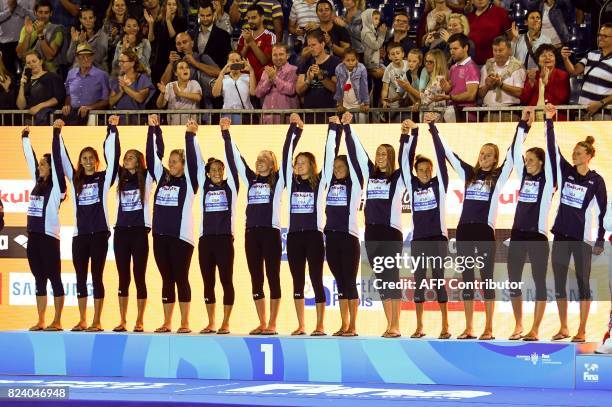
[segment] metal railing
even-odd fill
[[[327,124],[329,115],[338,114],[337,109],[300,109],[288,110],[278,109],[274,110],[248,109],[200,109],[196,110],[90,110],[87,125],[106,125],[109,116],[118,115],[122,117],[121,123],[128,125],[142,125],[147,123],[147,115],[152,114],[158,114],[163,124],[183,124],[190,118],[195,118],[200,124],[213,124],[218,123],[220,117],[231,116],[233,124],[287,124],[291,113],[298,113],[306,123]],[[452,108],[423,108],[419,109],[407,108],[390,109],[386,108],[370,108],[368,112],[362,112],[358,110],[351,110],[354,116],[354,123],[398,123],[406,119],[420,121],[423,113],[433,111],[447,117],[446,113]],[[524,106],[511,106],[507,107],[467,107],[458,112],[457,118],[461,121],[470,122],[508,122],[517,121],[520,116]],[[578,121],[587,120],[612,120],[612,106],[605,107],[595,114],[591,116],[584,105],[562,105],[557,107],[560,116],[568,120]],[[32,117],[27,110],[0,110],[0,126],[19,126],[32,124]],[[62,117],[61,111],[57,110],[49,117],[49,125],[53,124],[53,119]],[[536,111],[542,112],[543,107],[535,107]]]

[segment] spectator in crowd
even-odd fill
[[[408,32],[410,29],[410,17],[404,11],[395,13],[392,26],[392,36],[384,43],[383,52],[385,51],[389,43],[399,43],[402,47],[406,56],[409,51],[415,47],[414,42],[409,38]],[[389,64],[390,60],[387,55],[385,58],[385,64]]]
[[[147,18],[152,18],[155,22],[160,18],[162,11],[160,0],[143,0],[143,4],[144,8],[143,14],[144,20],[140,29],[140,30],[145,38],[148,38],[149,30],[149,26]]]
[[[296,93],[297,67],[288,63],[288,49],[286,45],[282,44],[275,44],[272,51],[272,67],[266,66],[256,89],[256,96],[263,100],[263,109],[283,109],[290,110],[299,108],[299,101]],[[263,124],[280,124],[281,120],[280,115],[276,114],[270,114],[263,117]]]
[[[233,30],[229,14],[225,12],[224,7],[228,0],[212,0],[212,3],[214,11],[214,22],[215,26],[223,30],[229,34],[231,34]]]
[[[382,81],[381,99],[383,108],[398,108],[403,105],[403,101],[407,96],[406,90],[397,82],[400,81],[408,82],[408,78],[409,72],[408,63],[404,58],[404,51],[402,47],[399,43],[391,43],[387,45],[387,50],[391,63],[385,69]]]
[[[242,57],[240,53],[236,51],[232,51],[229,55],[227,65],[223,68],[213,86],[211,94],[215,97],[223,96],[223,109],[248,110],[254,109],[249,96],[255,96],[256,92],[256,83],[254,70],[247,59]],[[243,123],[241,114],[231,114],[232,123],[239,124]],[[245,69],[249,74],[244,73]]]
[[[495,5],[488,0],[473,0],[473,5],[475,10],[467,15],[470,26],[470,39],[472,39],[475,45],[475,55],[474,62],[479,65],[483,65],[487,59],[492,58],[492,43],[495,38],[506,33],[511,27],[511,23],[508,14],[508,10]]]
[[[530,106],[545,106],[546,103],[550,103],[556,106],[568,104],[570,94],[570,86],[568,73],[555,67],[556,63],[556,48],[550,44],[543,44],[537,50],[535,55],[538,61],[539,69],[528,69],[527,76],[521,96],[521,100],[522,104]],[[559,120],[565,120],[567,116],[559,111],[558,116]],[[538,118],[543,118],[543,113],[537,113]]]
[[[78,16],[81,30],[77,30],[74,26],[70,28],[71,41],[66,55],[68,61],[74,61],[72,67],[76,67],[77,63],[75,59],[75,53],[78,45],[84,43],[88,43],[94,51],[94,65],[99,68],[108,72],[108,59],[107,55],[108,49],[108,37],[102,28],[96,30],[96,19],[93,8],[87,7],[82,7],[79,11]]]
[[[373,96],[372,105],[378,107],[380,100],[380,96],[382,88],[382,78],[385,71],[385,67],[381,61],[381,47],[383,46],[387,28],[385,24],[380,24],[380,11],[373,9],[366,9],[362,14],[362,18],[363,28],[361,33],[362,43],[364,51],[364,65],[368,71],[368,75],[370,79]]]
[[[191,72],[189,64],[184,61],[177,61],[174,65],[174,74],[178,80],[164,84],[159,82],[157,86],[160,92],[156,102],[158,108],[163,108],[167,106],[170,110],[196,110],[202,97],[202,90],[199,83],[195,80],[191,79]],[[168,114],[168,124],[173,125],[186,124],[189,119],[195,119],[195,114]]]
[[[448,40],[452,34],[463,34],[469,38],[470,28],[469,21],[465,15],[456,13],[452,13],[449,17],[447,23],[447,29],[441,29],[439,38],[434,38],[434,36],[426,36],[424,40],[425,49],[428,50],[435,49],[439,49],[445,52],[446,59],[449,60],[450,56],[450,50]],[[473,41],[469,39],[469,56],[474,59],[476,46]]]
[[[527,13],[526,22],[528,30],[525,34],[520,34],[516,23],[512,23],[511,33],[513,48],[513,54],[525,67],[529,69],[537,67],[537,62],[535,58],[535,51],[543,44],[551,44],[550,38],[543,34],[541,28],[542,28],[541,13],[539,10],[532,10]]]
[[[284,28],[283,25],[283,16],[282,7],[278,0],[234,0],[229,10],[230,21],[233,26],[246,23],[252,24],[251,23],[248,18],[248,11],[251,6],[256,5],[260,6],[264,13],[263,17],[264,17],[263,25],[265,29],[275,34],[278,42],[282,42]]]
[[[128,16],[126,3],[125,0],[112,0],[107,10],[103,25],[103,29],[108,38],[108,66],[111,66],[113,57],[114,57],[116,47],[123,36],[123,28],[125,24],[125,21]]]
[[[363,47],[361,41],[362,22],[361,15],[365,6],[365,0],[343,0],[344,12],[341,16],[336,16],[334,22],[339,26],[347,29],[350,35],[351,43],[351,47],[359,56],[360,60],[363,60]]]
[[[264,10],[259,4],[250,6],[247,10],[246,15],[249,23],[249,27],[243,27],[242,33],[238,42],[237,50],[243,57],[248,59],[250,64],[254,69],[256,81],[260,79],[264,66],[270,65],[272,48],[276,41],[276,37],[274,33],[266,29],[263,24],[264,20]]]
[[[336,100],[338,110],[343,111],[345,110],[358,109],[362,112],[356,115],[358,123],[367,123],[367,117],[366,113],[369,111],[369,96],[367,70],[363,64],[359,62],[357,51],[349,48],[345,52],[342,63],[338,64],[335,70],[335,74],[337,79],[336,88],[334,99]]]
[[[118,60],[119,56],[123,51],[125,49],[131,49],[136,52],[143,66],[150,72],[150,67],[151,45],[147,38],[144,38],[139,27],[138,22],[135,18],[130,16],[125,21],[124,30],[124,34],[120,42],[116,48],[112,64],[112,72],[114,73],[118,72]]]
[[[110,86],[111,91],[109,101],[110,107],[121,110],[144,110],[149,97],[155,90],[154,86],[144,67],[141,63],[136,53],[129,49],[122,52],[119,58],[120,72],[119,77],[111,79]],[[140,124],[137,115],[131,115],[127,121],[128,123],[134,125]],[[126,122],[124,117],[121,122]]]
[[[408,80],[412,86],[416,89],[420,89],[424,87],[424,85],[429,79],[427,71],[423,66],[423,54],[421,50],[417,48],[412,48],[409,52],[406,58],[407,63],[409,71]]]
[[[462,34],[453,34],[448,41],[450,47],[451,57],[455,63],[449,70],[450,82],[445,79],[441,79],[440,83],[446,94],[432,97],[434,101],[446,100],[447,102],[452,104],[452,109],[447,109],[444,116],[445,121],[450,122],[458,121],[461,122],[466,118],[463,114],[463,108],[474,106],[477,98],[478,88],[480,81],[480,72],[478,67],[474,61],[469,57],[469,42],[467,37]],[[472,122],[474,117],[470,114],[467,120]]]
[[[34,9],[35,0],[0,0],[0,51],[5,66],[14,77],[17,73],[17,65],[18,59],[16,51],[21,29],[24,25],[26,15],[31,19],[35,18]]]
[[[15,108],[15,82],[13,78],[8,70],[5,66],[1,57],[0,59],[0,109],[4,109],[9,110]]]
[[[93,65],[94,55],[93,48],[87,43],[77,45],[76,56],[78,63],[78,67],[72,68],[68,73],[65,83],[66,97],[62,111],[66,124],[79,125],[83,125],[87,124],[88,116],[90,110],[104,109],[108,106],[109,92],[109,78],[107,73]]]
[[[165,71],[160,81],[165,84],[171,81],[174,73],[176,72],[176,63],[182,60],[186,62],[190,69],[190,78],[198,82],[202,91],[201,105],[205,108],[212,108],[212,104],[211,81],[219,75],[220,69],[208,55],[194,52],[194,41],[187,32],[177,34],[176,39],[176,51],[171,51],[169,55],[169,62]]]
[[[550,41],[556,48],[560,48],[562,44],[566,44],[570,39],[568,28],[575,22],[575,12],[570,0],[526,0],[527,10],[539,10],[541,17],[541,26],[542,34],[550,39]],[[537,49],[536,45],[533,49]]]
[[[325,42],[332,54],[342,58],[345,50],[349,48],[351,43],[351,37],[347,29],[335,23],[334,18],[334,11],[331,2],[328,0],[319,0],[317,4],[317,15],[320,21],[319,28],[324,33]]]
[[[307,45],[310,49],[310,57],[301,64],[298,70],[298,77],[296,85],[296,89],[299,95],[303,96],[303,108],[307,109],[318,108],[334,108],[335,104],[333,96],[336,89],[336,80],[335,71],[340,59],[333,55],[328,54],[325,48],[325,40],[323,32],[319,30],[315,30],[308,33],[306,39]],[[314,121],[323,123],[325,119],[324,115],[320,115],[313,117],[305,114],[307,120],[311,122]]]
[[[446,100],[437,96],[445,94],[441,84],[447,79],[448,73],[448,64],[445,53],[438,49],[434,49],[427,52],[424,59],[425,68],[428,79],[424,86],[417,95],[412,95],[418,97],[417,107],[424,108],[446,108]]]
[[[191,37],[195,40],[197,52],[203,54],[210,56],[217,66],[221,67],[226,65],[228,56],[232,49],[231,44],[231,36],[214,24],[215,16],[212,4],[208,1],[202,1],[199,5],[198,14],[200,23],[195,31],[191,32]]]
[[[150,42],[152,49],[151,70],[153,78],[159,79],[164,71],[168,61],[167,59],[168,51],[175,50],[175,38],[178,33],[183,32],[187,30],[187,19],[181,14],[183,13],[180,2],[176,0],[166,0],[156,20],[147,12],[143,13],[148,25],[148,41]]]
[[[61,49],[64,38],[64,28],[49,21],[53,14],[53,9],[49,0],[39,0],[34,7],[36,18],[33,22],[27,15],[24,20],[24,25],[20,33],[19,40],[16,50],[17,56],[23,61],[27,52],[31,50],[36,50],[44,57],[44,62],[45,70],[52,72],[57,72],[58,66],[55,59]]]
[[[51,17],[51,23],[62,26],[67,28],[74,26],[78,23],[77,18],[80,7],[82,0],[49,0],[53,13]]]
[[[289,17],[289,23],[288,30],[290,34],[296,36],[294,49],[297,55],[302,52],[303,45],[305,42],[305,34],[318,28],[319,24],[319,19],[317,15],[317,4],[318,0],[294,0],[291,9]]]
[[[41,55],[36,51],[28,51],[25,58],[26,66],[21,78],[19,90],[17,97],[17,108],[21,110],[27,109],[32,116],[34,125],[50,125],[50,116],[57,107],[63,105],[65,94],[64,85],[60,76],[54,73],[45,71],[43,65],[43,60]]]
[[[446,4],[446,0],[428,0],[429,5],[432,9],[427,15],[426,21],[427,35],[433,35],[434,39],[436,36],[439,38],[440,31],[447,28],[447,23],[448,19],[452,12],[452,11]]]
[[[572,4],[578,9],[590,14],[591,18],[591,37],[589,42],[589,46],[592,47],[596,46],[597,42],[597,38],[600,27],[607,23],[612,22],[612,4],[610,1],[590,0],[571,0]]]
[[[571,50],[565,46],[561,52],[564,65],[567,71],[571,75],[583,75],[582,87],[580,93],[578,104],[586,105],[589,114],[594,115],[601,111],[601,109],[612,102],[612,22],[601,25],[598,37],[598,43],[599,49],[589,52],[586,57],[582,58],[578,63],[574,64],[570,61]],[[609,111],[607,115],[598,115],[595,117],[602,117],[607,120],[611,120]]]
[[[525,70],[519,60],[512,56],[512,50],[510,41],[504,36],[499,36],[493,42],[493,58],[489,59],[481,69],[480,80],[480,86],[478,90],[478,96],[483,100],[482,105],[488,107],[512,106],[520,104],[520,98],[525,80],[526,76]],[[505,112],[501,115],[505,121],[515,121],[511,112]],[[499,121],[499,115],[496,113],[489,113],[489,121]]]

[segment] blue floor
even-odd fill
[[[32,399],[19,401],[0,399],[0,406],[40,404],[47,406],[117,406],[121,405],[134,406],[164,405],[195,406],[347,406],[353,407],[368,406],[450,406],[454,405],[463,406],[603,406],[609,407],[612,403],[612,391],[540,389],[429,385],[389,385],[354,383],[340,385],[332,384],[274,382],[266,381],[242,381],[159,379],[134,380],[112,377],[97,377],[93,378],[49,376],[0,376],[0,394],[3,387],[26,386],[70,386],[70,399],[62,401],[48,401],[36,404]]]

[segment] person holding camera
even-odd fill
[[[255,71],[247,59],[243,59],[241,55],[236,51],[232,51],[228,57],[228,64],[223,68],[213,86],[212,91],[213,97],[223,96],[223,109],[240,109],[245,110],[254,108],[250,100],[250,96],[255,96],[256,92],[256,88]],[[231,122],[235,124],[242,124],[241,114],[231,114]],[[248,74],[244,73],[246,70]]]
[[[32,116],[34,125],[49,125],[50,121],[50,116],[57,106],[64,102],[65,92],[62,80],[57,74],[46,71],[43,66],[43,57],[36,51],[33,50],[26,53],[25,57],[26,65],[21,80],[16,102],[19,109],[23,110],[27,109]]]
[[[248,7],[246,14],[249,23],[244,25],[241,36],[238,42],[237,50],[240,54],[242,58],[246,58],[254,70],[256,82],[260,80],[264,67],[270,65],[272,52],[272,48],[276,42],[276,34],[264,28],[264,11],[262,7],[256,4]]]

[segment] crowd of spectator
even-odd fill
[[[392,109],[409,108],[414,111],[441,110],[446,121],[472,120],[472,116],[463,114],[464,107],[483,106],[491,108],[520,105],[569,104],[572,93],[571,82],[579,83],[574,93],[592,116],[612,101],[612,1],[567,0],[427,0],[423,11],[416,14],[413,2],[398,2],[390,15],[386,0],[297,0],[282,3],[273,0],[0,0],[0,110],[28,110],[28,122],[48,126],[51,113],[60,109],[67,124],[87,124],[90,110],[203,109],[348,109],[360,111],[356,120],[365,122],[370,107],[390,109],[390,119],[400,121],[403,114]],[[578,23],[587,23],[596,36],[587,55],[576,55],[571,29]],[[167,121],[171,124],[184,124],[190,115],[171,114]],[[262,115],[262,123],[280,123],[282,116],[272,113]],[[513,119],[510,112],[488,113],[496,119]],[[127,117],[125,121],[138,125],[137,117]],[[236,114],[234,123],[247,122]],[[581,77],[581,81],[570,81],[571,76]],[[602,3],[598,9],[590,3]]]

